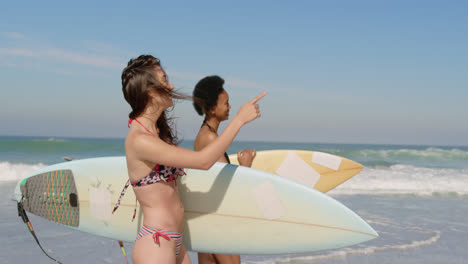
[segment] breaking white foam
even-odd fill
[[[40,169],[46,166],[46,165],[41,163],[37,164],[32,164],[16,163],[4,162],[0,162],[0,182],[12,181],[16,181],[20,180],[32,172]]]
[[[464,195],[468,195],[468,169],[453,169],[417,167],[409,165],[394,165],[389,167],[365,168],[358,174],[335,189],[329,192],[329,194],[371,194],[375,195],[384,194],[403,194],[426,195],[442,195],[447,194]]]

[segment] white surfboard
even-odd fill
[[[344,247],[376,238],[378,234],[361,218],[342,204],[326,195],[289,179],[266,172],[245,167],[221,163],[216,163],[209,171],[202,170],[186,169],[187,175],[180,178],[178,185],[184,205],[186,222],[184,234],[184,242],[187,249],[192,251],[237,254],[277,254],[306,252]],[[131,223],[135,201],[135,197],[132,187],[128,189],[119,209],[112,216],[111,212],[128,177],[125,157],[107,157],[72,161],[49,166],[33,173],[17,184],[15,192],[18,202],[22,199],[26,211],[72,228],[93,234],[123,241],[134,241],[143,220],[142,210],[138,209],[137,218]]]
[[[264,150],[262,151],[257,151],[256,156],[252,164],[251,168],[261,170],[282,176],[298,182],[325,193],[335,188],[357,174],[363,169],[363,165],[349,159],[335,155],[317,151],[299,150]],[[232,164],[239,165],[236,153],[228,156]]]

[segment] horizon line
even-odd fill
[[[412,144],[404,143],[365,143],[361,142],[357,143],[341,142],[316,142],[294,141],[282,141],[260,140],[234,140],[233,143],[240,142],[264,143],[295,144],[320,144],[343,145],[363,145],[386,146],[414,146],[437,147],[468,147],[468,145],[458,144],[424,144],[416,143]],[[80,137],[76,136],[43,136],[21,135],[0,135],[0,138],[4,137],[17,138],[34,138],[57,139],[123,139],[124,141],[125,137],[110,137],[88,136],[84,136]],[[193,141],[196,139],[184,138],[179,141],[181,142],[186,141]]]

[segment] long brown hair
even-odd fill
[[[175,99],[190,99],[190,97],[169,89],[165,84],[160,82],[154,72],[155,67],[163,70],[160,63],[160,60],[150,55],[140,55],[138,58],[130,60],[124,69],[121,76],[122,84],[122,89],[124,97],[131,107],[132,110],[129,114],[129,118],[134,119],[143,113],[150,100],[149,91],[154,91],[163,96],[169,96]],[[159,137],[166,142],[172,144],[177,144],[177,136],[171,127],[173,124],[173,118],[167,118],[169,110],[165,110],[156,122],[156,126],[159,130]]]

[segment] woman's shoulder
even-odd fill
[[[155,147],[161,144],[165,144],[165,142],[159,138],[144,132],[138,131],[129,131],[129,132],[125,140],[125,146],[126,150],[131,149],[137,150],[141,148]]]
[[[204,148],[207,145],[213,141],[218,137],[218,135],[210,130],[209,129],[201,128],[195,140],[194,145],[194,149],[197,150]]]

